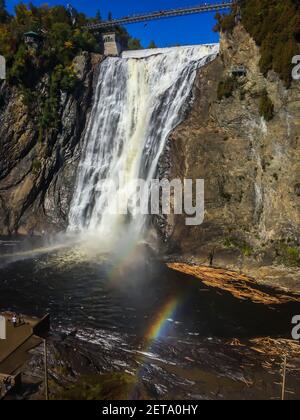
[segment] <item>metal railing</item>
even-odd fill
[[[196,6],[181,8],[176,9],[164,10],[142,14],[137,15],[127,16],[120,18],[107,21],[103,21],[98,23],[89,24],[83,27],[84,29],[93,30],[109,28],[120,25],[130,24],[134,23],[143,22],[159,19],[201,13],[215,11],[220,11],[228,9],[237,1],[234,0],[213,4],[207,4],[207,3]]]

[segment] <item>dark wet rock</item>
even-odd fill
[[[105,382],[107,386],[97,395],[92,397],[104,398],[102,393],[113,392],[110,399],[120,399],[121,393],[128,393],[127,398],[136,399],[196,399],[200,400],[249,399],[280,399],[281,391],[280,385],[282,357],[283,351],[288,355],[289,377],[286,399],[298,399],[300,386],[297,372],[299,368],[299,344],[290,340],[253,339],[240,341],[236,339],[228,340],[214,338],[197,340],[191,339],[180,340],[175,342],[171,339],[156,342],[149,354],[144,357],[124,339],[123,345],[128,349],[123,353],[116,347],[111,351],[106,351],[102,346],[71,338],[62,341],[57,337],[52,337],[49,341],[49,370],[51,399],[68,399],[85,398],[86,389],[94,389],[95,385]],[[35,350],[23,376],[25,382],[22,393],[13,397],[20,399],[44,399],[43,376],[43,351],[42,347]],[[120,367],[116,362],[119,356],[127,366]],[[116,376],[124,384],[121,389],[116,385]],[[102,336],[109,341],[109,333],[102,331]]]

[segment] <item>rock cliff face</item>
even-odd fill
[[[75,59],[74,68],[80,81],[78,88],[72,95],[62,94],[60,110],[61,129],[57,132],[52,130],[44,140],[39,142],[36,121],[29,115],[18,90],[8,88],[5,83],[1,85],[0,122],[0,235],[19,234],[39,234],[45,231],[57,231],[65,228],[66,224],[70,201],[72,197],[75,174],[80,154],[80,143],[91,103],[93,88],[93,80],[94,70],[101,57],[96,55],[83,54]],[[40,87],[41,94],[44,88],[43,82]]]
[[[276,75],[270,72],[266,78],[259,72],[259,50],[242,26],[238,26],[231,36],[222,36],[220,57],[199,73],[194,90],[195,101],[187,118],[172,134],[162,162],[169,161],[169,178],[200,178],[205,180],[205,221],[201,226],[193,227],[185,226],[184,218],[180,216],[170,218],[162,232],[163,236],[167,238],[169,252],[187,256],[194,256],[206,263],[211,259],[221,265],[267,265],[283,258],[287,258],[291,264],[297,263],[300,232],[300,83],[295,81],[288,91]],[[232,75],[232,68],[239,65],[245,66],[248,75],[236,78],[237,86],[231,97],[219,100],[217,94],[219,82]],[[267,123],[260,115],[259,108],[262,92],[266,89],[275,107],[275,117]]]

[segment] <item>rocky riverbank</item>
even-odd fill
[[[208,399],[212,400],[235,399],[273,399],[277,400],[281,399],[282,370],[283,356],[287,355],[288,365],[286,399],[293,400],[299,399],[300,385],[298,374],[299,366],[300,347],[298,343],[290,340],[265,338],[246,340],[233,339],[225,340],[214,338],[191,341],[188,352],[181,345],[170,340],[162,344],[165,348],[164,355],[170,352],[177,361],[177,366],[166,361],[153,359],[154,355],[148,355],[145,360],[138,348],[122,353],[122,364],[119,360],[119,348],[109,348],[109,333],[102,332],[102,344],[92,344],[82,340],[74,332],[70,334],[52,336],[48,346],[50,399],[77,399],[108,400],[149,399],[153,400],[166,399]],[[41,400],[45,398],[44,381],[43,348],[41,346],[32,352],[32,359],[24,369],[22,389],[16,394],[9,395],[7,399]]]

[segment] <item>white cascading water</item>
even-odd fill
[[[78,170],[76,185],[69,216],[69,230],[95,234],[110,246],[120,239],[124,232],[130,232],[136,239],[141,238],[144,233],[147,219],[142,215],[127,216],[114,214],[115,202],[127,194],[127,187],[131,181],[140,178],[150,181],[156,176],[159,159],[163,151],[167,139],[172,130],[182,121],[191,93],[197,70],[215,58],[219,50],[219,46],[214,44],[188,47],[181,47],[124,53],[122,58],[107,58],[101,65],[92,111],[86,131],[84,143],[84,150]],[[117,192],[108,189],[101,191],[100,182],[104,179],[108,179],[119,184]],[[122,180],[118,179],[122,173]]]

